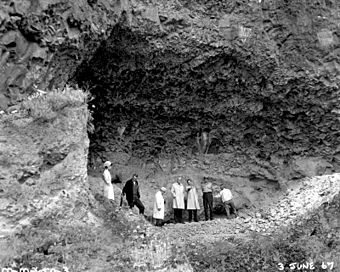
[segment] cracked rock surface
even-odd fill
[[[169,0],[154,1],[144,0],[78,0],[72,1],[50,0],[4,0],[0,4],[0,117],[13,122],[0,124],[0,257],[5,263],[35,266],[68,265],[71,271],[128,271],[139,268],[154,271],[217,271],[222,266],[228,271],[277,271],[277,264],[301,260],[330,261],[339,259],[339,178],[340,158],[339,86],[340,82],[340,2],[336,0],[289,1],[285,0],[252,1],[248,0],[213,1]],[[177,176],[193,177],[198,188],[204,176],[212,179],[215,186],[232,183],[240,206],[256,206],[253,210],[244,207],[239,218],[181,225],[167,225],[161,229],[154,228],[143,218],[124,209],[119,211],[117,201],[110,203],[96,194],[101,192],[100,166],[108,158],[114,163],[114,171],[126,180],[135,172],[140,174],[146,206],[150,209],[155,190],[161,185],[169,186]],[[56,116],[52,123],[38,124],[22,115],[21,102],[62,87],[68,83],[78,84],[94,96],[89,105],[92,111],[94,130],[90,137],[89,168],[96,170],[94,200],[88,189],[86,167],[88,140],[86,135],[87,109],[74,108]],[[119,193],[121,188],[117,184],[115,193]],[[172,213],[168,202],[168,216]],[[266,251],[272,258],[266,259]]]
[[[6,0],[0,2],[0,110],[4,111],[16,104],[39,89],[46,91],[65,86],[67,80],[86,56],[95,50],[99,41],[104,39],[111,27],[116,21],[122,5],[112,3],[108,1],[95,1],[91,4],[86,1],[74,1],[68,2],[55,0],[45,1],[34,1],[26,0],[16,1]]]
[[[73,80],[81,85],[91,87],[95,132],[91,135],[90,160],[103,161],[111,154],[143,159],[144,163],[175,157],[186,158],[198,153],[219,154],[232,154],[234,159],[243,156],[247,164],[259,169],[252,179],[271,176],[275,180],[325,174],[338,171],[339,127],[339,35],[338,31],[340,7],[338,1],[328,1],[320,5],[318,1],[296,3],[284,1],[245,1],[215,1],[158,1],[154,3],[146,1],[131,1],[125,20],[115,25],[106,41],[102,43],[92,58],[80,65]],[[202,131],[208,133],[211,141],[209,146],[201,147],[197,137],[203,137]],[[304,168],[297,171],[292,168]]]

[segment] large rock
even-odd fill
[[[78,220],[87,216],[86,210],[90,202],[87,181],[87,156],[89,141],[87,135],[87,121],[88,115],[87,106],[84,101],[82,105],[64,108],[52,121],[47,122],[36,120],[24,111],[2,117],[0,121],[0,160],[1,164],[0,171],[0,194],[1,198],[0,213],[0,238],[21,230],[23,226],[29,225],[35,220],[41,220],[52,216],[59,217],[59,221],[68,220]]]
[[[1,49],[0,56],[0,95],[5,95],[10,100],[5,103],[1,101],[0,108],[4,110],[9,106],[17,103],[30,94],[37,88],[47,90],[63,86],[85,56],[97,48],[97,43],[105,37],[117,20],[124,7],[105,0],[93,1],[73,1],[69,2],[54,0],[49,1],[1,1],[0,6],[0,45]]]
[[[97,126],[91,142],[94,154],[102,154],[109,147],[111,151],[123,151],[147,161],[155,157],[190,156],[197,153],[234,154],[235,159],[241,156],[248,156],[248,163],[269,162],[274,155],[289,162],[291,156],[332,158],[339,143],[338,133],[340,126],[337,100],[339,96],[340,55],[337,49],[338,40],[336,32],[340,7],[338,1],[329,1],[321,7],[315,2],[292,3],[288,6],[284,0],[274,1],[211,1],[207,3],[186,1],[185,5],[176,1],[161,1],[151,4],[133,0],[126,21],[114,26],[110,36],[98,49],[91,61],[82,63],[77,72],[74,81],[85,86],[96,86],[90,91],[96,96],[92,103],[97,106],[94,115]],[[278,180],[277,173],[262,165],[249,174],[255,179]],[[118,133],[121,127],[125,128],[122,134]]]
[[[331,164],[324,159],[320,157],[294,157],[288,165],[283,171],[283,173],[284,177],[288,180],[293,179],[297,179],[305,177],[311,177],[315,176],[328,174],[332,173],[333,168],[332,164]]]

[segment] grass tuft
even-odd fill
[[[24,102],[22,104],[22,109],[27,111],[31,117],[35,120],[48,121],[52,120],[57,117],[60,112],[67,107],[78,107],[86,104],[90,96],[89,92],[85,92],[78,88],[73,88],[67,85],[63,90],[59,89],[51,91],[44,95]]]

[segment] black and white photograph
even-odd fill
[[[0,0],[0,272],[292,272],[340,272],[340,0]]]

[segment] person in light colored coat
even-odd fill
[[[187,209],[189,213],[189,222],[193,221],[192,220],[192,213],[194,216],[194,221],[198,223],[198,219],[197,212],[200,208],[199,204],[197,191],[193,183],[189,178],[187,181],[187,185],[188,184],[186,187],[187,195]]]
[[[106,161],[104,164],[104,167],[105,169],[103,173],[103,179],[105,183],[104,184],[104,197],[108,198],[108,199],[113,201],[114,199],[114,191],[113,186],[111,182],[112,179],[111,176],[109,169],[111,169],[111,167],[112,163],[110,161]]]
[[[174,218],[176,223],[183,223],[182,215],[182,211],[183,211],[185,207],[184,202],[185,188],[181,182],[182,181],[182,177],[178,177],[177,182],[172,185],[171,192],[173,196],[173,200]]]
[[[220,188],[221,189],[220,193],[215,196],[216,197],[221,197],[222,202],[224,206],[227,216],[228,219],[230,219],[230,208],[232,209],[232,213],[235,214],[236,218],[238,215],[237,210],[234,204],[233,200],[233,196],[230,190],[223,185],[221,185]]]
[[[166,191],[166,189],[167,188],[163,187],[158,191],[156,192],[155,197],[154,205],[153,210],[153,217],[155,220],[155,225],[158,226],[162,226],[164,218],[165,208],[165,203],[163,195]]]

